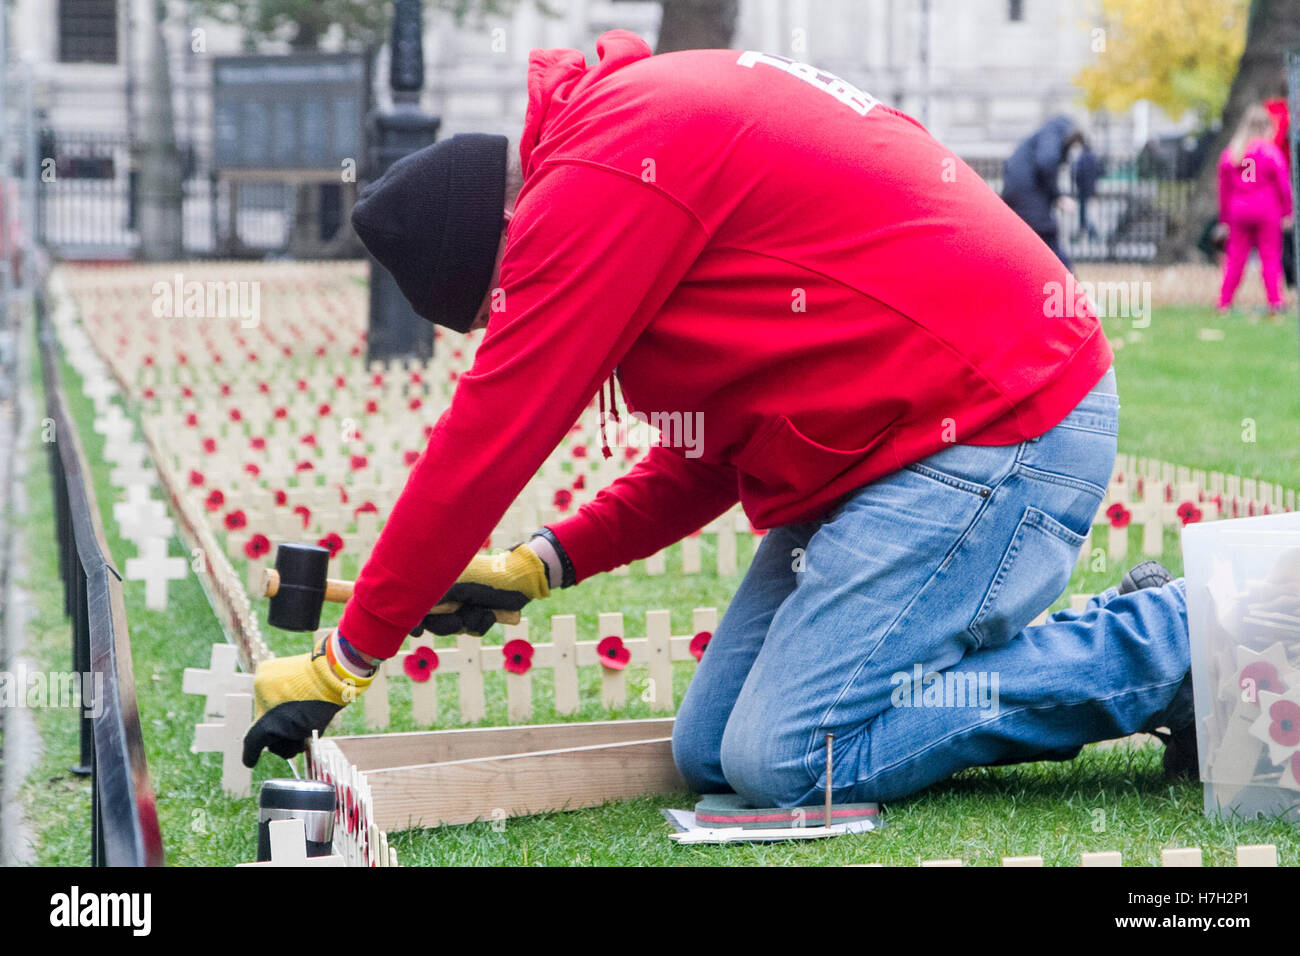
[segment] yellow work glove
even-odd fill
[[[286,759],[302,752],[313,730],[323,732],[335,714],[372,683],[373,678],[354,675],[335,658],[331,632],[321,636],[311,652],[286,658],[274,658],[261,662],[256,669],[254,686],[255,698],[254,723],[244,738],[243,763],[250,768],[255,766],[264,748]]]
[[[426,630],[438,635],[465,633],[479,635],[485,633],[495,622],[494,610],[518,611],[530,600],[548,597],[550,592],[546,565],[530,547],[521,544],[508,551],[492,555],[476,555],[439,603],[459,602],[461,606],[454,612],[427,615],[411,633],[416,637]]]

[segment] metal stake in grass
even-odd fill
[[[826,733],[826,781],[825,800],[825,818],[824,825],[829,829],[832,825],[832,802],[833,744],[834,734]]]

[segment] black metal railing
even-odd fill
[[[48,419],[55,439],[47,444],[53,482],[60,571],[64,583],[65,611],[72,621],[73,665],[83,688],[95,687],[93,702],[83,693],[80,727],[80,764],[71,770],[91,776],[91,863],[96,866],[162,866],[164,859],[154,791],[149,779],[137,705],[121,580],[107,546],[90,473],[62,388],[53,331],[46,320],[44,298],[36,296],[36,313]]]
[[[1075,262],[1151,262],[1157,260],[1160,243],[1169,235],[1182,227],[1189,210],[1196,179],[1183,175],[1186,171],[1159,164],[1145,154],[1102,157],[1103,171],[1096,185],[1096,191],[1082,206],[1071,211],[1058,210],[1057,217],[1060,240],[1066,252]],[[1000,195],[1003,182],[1003,159],[974,158],[965,160]],[[1071,182],[1067,194],[1078,197]]]

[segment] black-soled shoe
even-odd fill
[[[1155,727],[1167,727],[1167,731],[1152,728],[1151,733],[1159,738],[1165,746],[1162,762],[1165,776],[1171,779],[1196,778],[1199,774],[1199,760],[1191,673],[1189,669],[1168,708],[1155,721]]]
[[[1161,587],[1175,579],[1172,573],[1159,562],[1152,560],[1142,562],[1131,568],[1124,576],[1119,586],[1119,594],[1127,594],[1141,589]]]

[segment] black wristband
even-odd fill
[[[576,585],[576,575],[570,559],[557,537],[549,528],[543,527],[533,533],[532,537],[543,537],[551,545],[561,562],[562,576],[560,587],[565,588]]]

